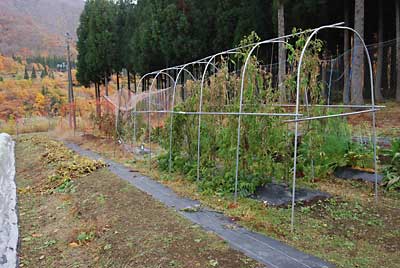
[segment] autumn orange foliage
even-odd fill
[[[18,130],[19,133],[41,131],[46,131],[49,127],[50,122],[62,128],[69,127],[68,118],[71,108],[75,109],[79,129],[86,130],[93,127],[96,120],[96,104],[94,88],[86,88],[79,86],[76,77],[76,71],[72,70],[74,89],[75,103],[71,106],[68,102],[68,80],[67,73],[51,71],[52,77],[47,76],[40,79],[40,72],[45,67],[34,63],[28,65],[23,61],[19,63],[13,60],[13,58],[5,57],[0,55],[0,96],[0,132],[4,131],[15,134]],[[109,90],[110,96],[116,92],[116,77],[112,77],[109,86]],[[31,78],[31,71],[34,66],[37,75],[37,79],[24,79],[25,68]],[[102,100],[101,102],[103,114],[110,113],[113,117],[113,112],[111,108],[104,106],[106,101]],[[123,87],[127,85],[126,79],[121,78],[120,82]],[[102,93],[106,92],[103,85]]]
[[[19,63],[13,60],[12,58],[4,56],[0,54],[0,75],[6,75],[15,74],[22,70],[23,68],[22,64]]]
[[[66,73],[54,73],[54,79],[47,77],[30,80],[23,79],[24,75],[25,66],[15,61],[11,58],[0,55],[0,89],[0,119],[4,121],[13,118],[22,118],[36,116],[57,116],[65,105],[67,104],[68,98],[67,90],[68,86]],[[80,100],[89,100],[93,98],[93,94],[92,90],[81,87],[75,87],[74,89],[77,102],[83,102]],[[35,68],[38,72],[45,67],[35,64]],[[29,71],[33,66],[31,65],[26,67]],[[38,78],[41,75],[37,74]],[[76,83],[75,77],[74,82]]]

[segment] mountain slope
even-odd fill
[[[65,40],[64,36],[66,32],[70,32],[75,38],[77,28],[79,23],[79,17],[84,5],[84,0],[0,0],[0,52],[6,55],[17,54],[26,56],[32,54],[40,54],[61,55],[65,54]]]

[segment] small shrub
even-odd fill
[[[384,154],[385,156],[390,157],[391,161],[389,165],[386,166],[383,170],[384,174],[383,185],[389,190],[400,190],[400,139],[396,139],[391,142],[393,143],[392,144],[391,149],[385,151]]]
[[[84,244],[88,243],[94,239],[95,238],[95,234],[92,230],[91,232],[82,232],[77,236],[77,240],[79,244]]]

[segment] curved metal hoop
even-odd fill
[[[372,121],[373,127],[374,166],[375,172],[375,197],[377,201],[378,195],[378,179],[377,174],[376,139],[376,122],[375,101],[374,90],[373,71],[372,64],[368,49],[362,36],[355,30],[349,27],[337,25],[329,25],[320,27],[314,30],[308,38],[302,51],[299,62],[297,73],[296,100],[295,132],[294,152],[293,175],[291,215],[291,226],[292,232],[294,229],[294,217],[295,199],[296,177],[297,162],[298,132],[299,123],[298,118],[299,111],[300,105],[300,91],[301,73],[301,69],[306,50],[310,43],[312,38],[316,35],[319,31],[327,29],[338,29],[352,31],[358,37],[362,44],[364,48],[367,58],[369,67],[371,88],[371,105],[373,117]]]
[[[237,48],[237,49],[229,51],[216,54],[209,59],[206,66],[202,76],[201,86],[200,93],[199,107],[198,126],[198,131],[197,162],[197,179],[199,182],[200,178],[200,167],[201,147],[201,123],[202,117],[201,113],[203,112],[203,95],[205,79],[207,72],[208,68],[210,65],[214,65],[215,68],[215,66],[212,62],[216,57],[225,55],[230,54],[236,54],[240,53],[239,48]]]
[[[285,41],[283,41],[279,39],[274,39],[276,40],[269,40],[260,42],[254,45],[250,51],[245,62],[245,63],[241,76],[240,102],[239,114],[238,119],[237,140],[236,160],[235,181],[235,186],[234,199],[235,203],[237,202],[238,190],[239,165],[240,155],[241,130],[241,114],[243,111],[243,102],[244,88],[244,84],[247,68],[250,60],[255,50],[260,46],[266,44],[273,44],[278,43],[289,44]]]
[[[193,80],[196,80],[193,74],[185,68],[193,64],[206,64],[202,77],[200,93],[200,100],[198,113],[193,112],[184,114],[196,114],[199,116],[198,125],[197,178],[200,179],[201,133],[201,117],[203,113],[203,96],[208,68],[216,57],[220,55],[238,53],[238,50],[244,48],[252,48],[246,60],[241,76],[240,101],[240,111],[236,114],[238,117],[237,142],[236,161],[235,188],[235,201],[237,200],[239,172],[240,149],[241,131],[241,118],[247,113],[243,113],[243,108],[244,88],[246,76],[246,72],[253,53],[260,45],[266,44],[285,43],[286,38],[297,36],[306,33],[311,33],[306,42],[301,54],[297,71],[296,104],[296,110],[294,114],[288,114],[284,116],[291,116],[296,119],[289,122],[295,122],[295,141],[294,150],[293,179],[292,206],[291,223],[292,231],[294,226],[295,191],[296,183],[297,155],[299,125],[300,111],[300,93],[301,69],[306,51],[313,37],[320,31],[326,29],[335,29],[352,31],[360,40],[366,52],[368,60],[371,84],[372,109],[367,111],[372,113],[373,129],[374,156],[375,176],[375,195],[376,199],[378,196],[376,147],[376,109],[373,83],[374,85],[371,59],[365,42],[359,33],[352,28],[341,26],[344,23],[338,23],[292,34],[232,49],[195,61],[182,65],[162,70],[163,71],[149,73],[145,75],[139,80],[138,85],[145,78],[151,75],[156,75],[156,77],[163,72],[169,70],[179,70],[178,74],[174,81],[174,84],[171,108],[167,111],[161,111],[170,114],[170,130],[169,170],[172,171],[172,143],[173,121],[175,102],[177,87],[180,75],[184,72],[189,72],[191,76]],[[150,117],[150,109],[151,89],[155,81],[153,81],[149,94],[149,103],[148,112]],[[304,118],[308,120],[327,118],[327,116],[320,117]],[[136,106],[135,108],[135,117],[136,115]]]
[[[155,82],[156,82],[159,75],[162,74],[167,75],[171,80],[175,84],[176,83],[174,78],[168,73],[166,71],[173,69],[175,68],[167,68],[167,69],[160,71],[157,73],[153,80],[149,90],[148,105],[148,123],[149,143],[149,169],[151,170],[152,157],[151,156],[152,152],[151,141],[151,128],[152,130],[151,123],[151,103],[152,89],[154,86]]]
[[[179,78],[183,71],[186,71],[190,73],[190,74],[194,81],[197,81],[193,75],[193,74],[188,71],[186,68],[191,65],[196,64],[207,64],[208,67],[208,62],[206,62],[203,59],[195,62],[188,63],[180,67],[179,71],[176,78],[173,90],[172,103],[171,111],[170,116],[170,130],[169,151],[169,171],[171,174],[172,168],[172,152],[173,132],[173,119],[174,115],[173,110],[174,112],[175,103],[176,89],[178,84]],[[215,65],[213,63],[213,67],[217,69]]]
[[[154,85],[154,83],[160,74],[163,74],[167,76],[173,81],[175,82],[175,81],[172,76],[165,72],[166,71],[170,69],[168,67],[167,69],[161,70],[157,72],[148,73],[141,78],[137,84],[138,85],[140,85],[141,81],[143,81],[143,79],[149,76],[156,74],[155,78],[153,81],[151,86],[150,87],[149,93],[148,110],[149,110],[148,121],[150,121],[150,105],[151,93],[151,89]],[[136,146],[136,127],[137,121],[136,123],[137,110],[137,106],[135,103],[134,107],[134,111],[133,112],[134,116],[133,137],[133,142]],[[151,151],[150,153],[150,160],[151,158]]]

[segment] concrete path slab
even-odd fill
[[[13,268],[17,267],[18,260],[17,257],[18,233],[17,203],[15,176],[15,166],[14,143],[11,137],[6,134],[0,134],[0,267],[5,268]]]
[[[313,256],[306,254],[278,241],[257,233],[252,232],[238,225],[222,214],[203,207],[197,211],[193,212],[188,212],[183,209],[187,208],[200,206],[199,202],[185,198],[180,197],[169,188],[139,173],[132,172],[126,167],[113,161],[108,160],[93,152],[82,148],[75,144],[69,143],[65,144],[74,151],[84,156],[97,160],[101,159],[109,165],[109,170],[116,175],[125,180],[144,192],[152,196],[169,207],[174,209],[183,216],[206,229],[215,233],[225,240],[234,248],[240,251],[270,268],[320,268],[335,267],[333,265]]]

